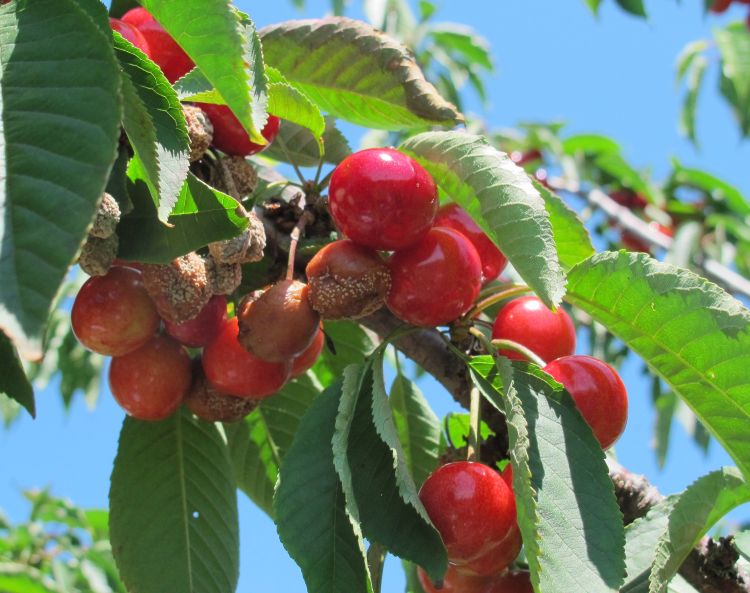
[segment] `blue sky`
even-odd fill
[[[678,3],[672,0],[646,0],[652,16],[647,22],[627,16],[605,0],[599,19],[592,17],[581,0],[469,0],[445,2],[437,15],[440,20],[463,22],[475,28],[491,41],[498,72],[489,79],[490,108],[483,114],[493,126],[504,127],[523,121],[567,120],[571,132],[595,132],[610,135],[621,143],[627,156],[635,166],[651,166],[657,179],[668,171],[670,158],[677,157],[689,166],[702,167],[726,179],[750,195],[750,142],[741,142],[730,113],[714,91],[717,78],[716,64],[706,77],[711,88],[701,99],[698,130],[702,145],[700,153],[679,135],[677,126],[680,95],[674,84],[674,59],[686,42],[708,36],[711,27],[745,16],[744,10],[734,9],[720,19],[702,16],[701,1]],[[106,507],[109,476],[123,414],[105,390],[95,411],[88,411],[79,397],[66,415],[54,385],[37,393],[39,416],[36,422],[24,417],[8,431],[0,431],[0,507],[17,521],[28,511],[20,493],[23,488],[52,486],[54,492],[87,507]],[[631,408],[628,429],[616,448],[620,459],[630,470],[647,474],[664,494],[679,491],[700,475],[731,462],[715,442],[706,458],[677,425],[668,466],[659,472],[650,445],[653,416],[649,402],[650,392],[637,360],[627,361],[623,374],[630,393]],[[241,529],[241,592],[305,593],[300,573],[278,542],[273,524],[240,495]],[[238,6],[252,15],[259,27],[290,18],[323,15],[328,4],[319,0],[307,2],[308,10],[297,13],[290,2],[252,2],[240,0]],[[421,387],[440,416],[453,409],[451,398],[427,379]],[[384,592],[402,591],[399,562],[388,561]],[[478,103],[470,101],[470,108],[481,113]],[[745,512],[731,515],[736,519],[748,516]]]

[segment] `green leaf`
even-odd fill
[[[32,417],[36,416],[35,404],[33,388],[27,377],[20,359],[16,350],[6,335],[0,332],[0,366],[3,370],[0,374],[0,391],[23,406]]]
[[[333,377],[340,377],[349,365],[364,363],[367,357],[372,353],[376,346],[371,336],[363,330],[361,326],[354,321],[324,321],[324,332],[335,349],[335,353],[326,347],[319,360],[313,368],[316,375],[324,385],[330,383]]]
[[[279,71],[273,68],[267,70],[269,78],[269,112],[284,120],[288,121],[308,129],[315,138],[319,139],[325,131],[326,123],[318,107],[302,92],[290,84]]]
[[[273,513],[272,505],[274,490],[280,465],[291,445],[294,436],[304,415],[321,390],[312,377],[305,375],[288,384],[271,398],[263,401],[260,406],[241,422],[225,425],[229,449],[238,486],[257,506],[270,515]]]
[[[239,573],[239,545],[236,491],[226,445],[215,425],[194,419],[187,411],[181,410],[168,419],[160,422],[145,422],[126,417],[120,436],[110,487],[110,533],[113,553],[121,576],[129,591],[163,593],[165,588],[186,593],[224,593],[235,590]]]
[[[691,550],[705,533],[724,515],[741,504],[750,501],[750,487],[741,474],[736,468],[722,468],[699,479],[690,486],[680,497],[669,516],[668,523],[659,541],[651,571],[649,593],[663,593],[667,588],[667,584],[675,574]]]
[[[491,50],[489,43],[473,29],[469,27],[452,23],[450,24],[440,23],[429,28],[428,34],[443,50],[460,54],[469,64],[481,67],[489,71],[493,71],[493,66]]]
[[[344,370],[343,396],[340,402],[333,442],[334,463],[353,516],[361,523],[364,535],[370,541],[380,543],[393,554],[421,565],[434,581],[441,580],[447,568],[447,555],[440,536],[430,521],[418,497],[415,483],[409,472],[385,391],[382,367],[382,356],[374,356],[365,366],[353,365]]]
[[[291,446],[281,466],[278,486],[274,500],[274,506],[279,537],[290,555],[301,568],[309,593],[372,593],[362,537],[358,525],[347,510],[343,490],[335,469],[331,444],[342,387],[340,380],[321,394],[308,410],[298,428]]]
[[[750,216],[750,204],[745,199],[739,189],[723,180],[703,170],[684,167],[678,163],[675,167],[669,183],[698,189],[706,193],[713,202],[724,205],[732,211],[743,216]]]
[[[406,580],[406,584],[405,593],[425,593],[418,578],[417,567],[415,564],[407,561],[402,561],[402,564]]]
[[[709,46],[708,40],[699,40],[688,43],[682,50],[678,56],[676,64],[676,78],[678,82],[683,78],[697,57],[701,55]]]
[[[142,52],[114,31],[116,54],[124,75],[122,79],[124,114],[123,125],[135,153],[139,158],[146,174],[145,178],[158,204],[157,209],[159,220],[166,221],[176,202],[182,186],[188,174],[189,162],[189,141],[184,115],[176,94],[159,67]]]
[[[562,387],[536,367],[517,363],[512,366],[505,358],[496,367],[491,357],[477,357],[470,362],[474,374],[484,379],[477,384],[484,395],[507,419],[514,489],[520,526],[535,589],[547,593],[594,592],[617,592],[624,578],[624,529],[602,450],[590,428],[581,417],[572,399]]]
[[[627,162],[620,154],[610,153],[601,153],[595,160],[595,165],[616,180],[618,184],[650,197],[649,201],[653,203],[652,191],[648,183],[645,182],[642,175]]]
[[[12,2],[0,6],[0,55],[2,59],[2,130],[0,150],[5,156],[0,169],[0,208],[4,213],[0,236],[0,327],[15,345],[23,358],[40,359],[42,335],[52,302],[86,234],[95,212],[116,154],[120,128],[119,70],[112,49],[110,36],[104,34],[94,20],[72,0],[39,0],[32,2]]]
[[[654,405],[656,413],[656,420],[654,428],[654,446],[658,464],[660,468],[664,467],[669,447],[670,438],[674,415],[676,410],[678,399],[675,393],[670,390],[665,393],[660,393],[658,398],[654,400]],[[655,377],[655,381],[659,382],[661,380]]]
[[[263,155],[282,162],[292,162],[301,167],[317,167],[321,157],[318,143],[315,138],[306,128],[282,119],[279,134],[280,142],[276,141],[265,150]],[[338,164],[351,154],[351,149],[345,137],[335,125],[335,120],[328,115],[325,119],[325,130],[322,137],[324,149],[323,163]],[[286,147],[286,151],[282,149],[282,145]]]
[[[17,563],[5,562],[0,564],[0,590],[4,593],[62,593],[59,589],[45,583],[46,580],[41,572],[30,566]]]
[[[111,17],[120,18],[128,11],[139,6],[137,0],[112,0],[110,8],[109,13]]]
[[[549,216],[558,257],[563,267],[567,270],[594,254],[595,250],[592,244],[590,234],[575,212],[565,203],[563,199],[532,178],[532,183],[543,199]]]
[[[616,0],[617,4],[625,11],[636,16],[647,17],[643,0]]]
[[[750,134],[750,37],[747,33],[747,28],[744,22],[729,23],[726,28],[715,31],[715,40],[722,59],[722,71],[720,85],[721,92],[732,107],[743,136]]]
[[[424,77],[410,52],[404,47],[365,23],[351,19],[334,17],[317,20],[302,20],[288,21],[261,29],[265,61],[268,65],[277,68],[290,83],[302,91],[325,112],[347,121],[370,128],[396,130],[435,125],[451,126],[463,120],[452,104],[445,101]]]
[[[750,531],[744,530],[734,535],[734,543],[735,547],[738,551],[746,560],[750,561]]]
[[[708,61],[704,56],[699,56],[693,63],[690,69],[690,73],[687,84],[687,91],[683,103],[680,116],[681,132],[686,136],[697,146],[697,141],[695,121],[697,102],[705,72],[708,66]]]
[[[551,225],[544,201],[524,171],[510,160],[507,155],[493,148],[485,138],[460,132],[428,132],[408,138],[399,149],[415,157],[432,175],[442,190],[469,213],[508,258],[520,275],[549,307],[558,305],[564,293],[564,276],[556,253]]]
[[[601,0],[584,0],[586,4],[594,15],[598,15],[598,11],[601,3]]]
[[[168,221],[170,227],[163,224],[157,219],[155,203],[145,181],[146,175],[142,164],[135,157],[129,165],[129,194],[134,205],[134,210],[122,218],[117,230],[120,242],[118,256],[123,259],[154,263],[167,263],[180,256],[200,248],[211,242],[228,239],[237,235],[247,226],[247,219],[239,212],[236,200],[204,183],[191,173],[182,188]]]
[[[210,83],[219,93],[254,141],[262,145],[267,143],[259,133],[266,121],[267,90],[260,44],[252,21],[240,13],[226,0],[182,0],[178,2],[165,2],[161,0],[141,0],[142,4],[169,33],[201,70]]]
[[[403,375],[399,374],[392,384],[389,400],[395,425],[409,471],[418,489],[426,479],[437,468],[439,461],[441,424],[438,418],[417,386]]]
[[[746,474],[750,476],[750,442],[747,438],[747,428],[750,418],[750,312],[720,288],[691,272],[658,262],[643,254],[603,252],[576,266],[568,276],[568,301],[588,313],[639,355],[688,405]]]
[[[582,134],[569,137],[562,142],[564,154],[574,155],[581,153],[593,155],[611,153],[618,154],[621,150],[620,144],[608,137],[595,134]]]

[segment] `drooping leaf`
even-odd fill
[[[389,399],[395,425],[403,450],[407,465],[418,489],[428,476],[437,468],[439,461],[441,425],[438,418],[417,386],[403,375],[399,374],[392,384]]]
[[[682,133],[686,136],[696,145],[698,144],[695,125],[697,102],[705,72],[708,65],[708,61],[704,56],[699,56],[693,62],[690,68],[690,72],[687,84],[687,91],[683,102],[680,119]]]
[[[686,74],[695,60],[699,56],[709,47],[709,43],[705,40],[697,40],[689,43],[683,48],[678,56],[676,64],[676,80],[679,82]]]
[[[0,149],[5,156],[0,169],[0,209],[4,212],[0,233],[0,327],[15,345],[23,358],[40,359],[43,329],[53,300],[85,236],[96,209],[116,154],[120,123],[119,70],[112,49],[110,36],[103,33],[95,21],[72,0],[40,0],[33,2],[13,2],[0,5],[0,56],[2,60],[2,131]]]
[[[16,350],[6,335],[0,331],[0,367],[2,371],[0,375],[0,392],[21,404],[33,418],[36,414],[33,388],[27,377]]]
[[[260,31],[266,63],[279,70],[289,83],[303,91],[321,110],[346,121],[372,128],[395,130],[436,125],[453,125],[463,119],[454,106],[445,101],[425,79],[409,51],[381,32],[362,22],[346,18],[333,17],[319,20],[295,20],[269,26]]]
[[[442,190],[470,214],[474,220],[497,245],[508,258],[518,272],[548,306],[558,305],[564,292],[564,279],[555,248],[552,229],[544,201],[523,170],[512,162],[508,156],[492,147],[484,137],[458,132],[428,132],[411,137],[401,145],[399,149],[415,157],[431,174]]]
[[[595,250],[592,244],[590,234],[575,212],[557,195],[532,178],[532,183],[543,199],[549,216],[558,257],[563,267],[567,270],[594,254]]]
[[[114,37],[116,54],[123,72],[122,82],[124,114],[123,125],[134,151],[143,165],[146,180],[157,202],[157,212],[160,220],[166,221],[175,204],[188,172],[189,141],[184,115],[176,94],[159,67],[146,57],[144,53],[115,32]]]
[[[310,132],[305,128],[282,119],[279,134],[276,139],[281,138],[286,150],[281,149],[282,143],[275,142],[264,151],[263,155],[282,162],[293,162],[301,167],[316,167],[320,160],[320,152],[318,143]],[[335,120],[329,116],[325,118],[326,127],[322,137],[324,149],[323,163],[338,164],[351,153],[351,149],[345,137],[335,125]]]
[[[376,356],[365,365],[350,365],[344,372],[343,394],[340,402],[333,441],[334,463],[353,516],[361,523],[363,532],[367,540],[381,544],[393,554],[421,565],[434,581],[441,580],[447,567],[446,552],[439,534],[430,521],[417,493],[416,486],[408,470],[384,387],[381,356]]]
[[[191,58],[212,86],[216,89],[250,135],[253,141],[262,145],[266,143],[260,132],[266,121],[267,89],[260,43],[251,20],[239,12],[226,0],[183,0],[179,2],[164,2],[160,0],[141,0],[142,4],[169,33]]]
[[[644,0],[616,0],[617,4],[625,11],[636,16],[647,17],[647,15],[644,4]]]
[[[113,553],[122,579],[130,591],[162,593],[166,586],[185,593],[224,593],[235,590],[239,573],[239,545],[236,491],[226,445],[215,425],[195,419],[183,409],[164,421],[145,422],[126,417],[120,436],[110,487],[110,533]]]
[[[339,380],[321,394],[308,410],[300,423],[291,446],[281,466],[278,486],[274,499],[274,508],[279,536],[290,555],[301,568],[309,593],[372,593],[361,532],[347,508],[344,493],[335,469],[331,444],[342,387]]]
[[[532,575],[537,590],[547,593],[566,593],[577,591],[612,593],[618,591],[625,577],[624,549],[625,541],[621,514],[617,505],[602,451],[590,428],[581,417],[572,399],[562,387],[535,367],[518,363],[512,366],[506,359],[496,367],[491,357],[477,357],[471,361],[472,375],[481,377],[478,386],[487,399],[506,416],[510,441],[510,453],[519,522]]]
[[[236,200],[206,184],[190,173],[167,220],[170,226],[163,225],[157,218],[155,204],[145,179],[146,175],[140,160],[133,158],[129,167],[129,194],[134,205],[133,211],[122,218],[117,230],[120,241],[118,256],[123,259],[154,263],[167,263],[180,256],[200,248],[211,242],[228,239],[237,235],[247,226],[247,219],[239,210]]]
[[[750,441],[745,437],[750,417],[750,312],[717,286],[688,271],[655,261],[644,254],[603,252],[574,267],[568,275],[568,300],[604,325],[635,352],[679,395],[746,474],[750,476]]]
[[[428,35],[443,49],[460,54],[469,64],[476,65],[489,71],[493,71],[493,64],[491,50],[488,41],[471,28],[464,25],[440,23],[429,28]]]
[[[729,102],[738,121],[743,136],[750,134],[750,37],[747,33],[747,28],[744,22],[735,22],[715,31],[714,37],[722,59],[722,70],[720,82],[720,89],[725,98]]]
[[[303,417],[321,390],[312,377],[305,375],[288,384],[278,393],[266,400],[242,422],[225,425],[229,449],[238,486],[253,502],[269,515],[273,513],[272,505],[274,490],[280,465],[291,445],[294,436]]]
[[[667,590],[667,585],[691,550],[705,533],[722,517],[729,511],[750,500],[750,487],[740,472],[735,468],[725,467],[700,478],[684,491],[676,502],[656,548],[655,558],[651,569],[649,593],[662,593]]]

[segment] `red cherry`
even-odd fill
[[[321,354],[325,344],[325,335],[321,326],[309,347],[293,360],[291,374],[292,378],[298,377],[310,369],[314,365]]]
[[[111,29],[119,33],[131,43],[142,51],[149,57],[151,57],[151,51],[148,42],[141,32],[134,26],[116,18],[110,18],[109,20]]]
[[[620,239],[623,247],[625,247],[628,251],[637,252],[650,253],[651,249],[650,245],[638,237],[627,231],[622,231]]]
[[[510,157],[513,162],[519,166],[523,166],[529,163],[541,160],[543,155],[538,149],[532,149],[525,152],[519,151],[513,151],[510,153]]]
[[[178,342],[167,336],[156,336],[140,348],[123,356],[117,356],[112,359],[109,374],[109,382],[112,393],[116,400],[127,413],[140,420],[160,420],[168,417],[180,406],[192,383],[191,361],[185,350]]]
[[[492,241],[473,220],[466,211],[456,204],[449,204],[439,209],[434,224],[436,226],[451,228],[461,233],[474,245],[481,259],[483,277],[485,282],[495,279],[500,274],[507,264],[507,259]]]
[[[729,7],[732,3],[732,0],[714,0],[713,4],[709,8],[710,12],[718,14],[725,12]]]
[[[215,338],[204,349],[202,359],[205,375],[213,387],[229,395],[259,399],[265,398],[279,391],[290,376],[292,364],[290,360],[284,363],[273,363],[265,361],[247,352],[238,341],[239,328],[238,321],[235,317],[226,321]]]
[[[649,203],[643,195],[628,188],[621,188],[610,193],[609,197],[620,205],[632,209],[644,209]]]
[[[559,358],[544,366],[544,371],[563,384],[574,400],[582,416],[591,427],[603,450],[611,447],[624,431],[626,425],[628,412],[628,401],[625,387],[618,373],[609,364],[590,356],[575,355]]]
[[[574,325],[568,314],[561,308],[553,312],[536,296],[525,296],[509,302],[499,311],[493,326],[492,339],[504,339],[516,342],[531,350],[546,362],[564,356],[572,354],[575,350],[576,338]],[[522,354],[509,350],[500,350],[501,354],[515,360],[524,360]]]
[[[169,82],[173,83],[193,69],[195,65],[185,52],[170,35],[154,18],[145,8],[139,7],[126,12],[122,17],[122,21],[138,29],[147,41],[151,51],[150,57],[162,70]]]
[[[226,316],[227,301],[225,296],[217,295],[212,297],[196,317],[185,322],[177,324],[165,320],[165,329],[168,334],[186,346],[197,348],[207,345],[218,333],[222,326]]]
[[[340,231],[355,243],[379,250],[398,250],[413,244],[423,237],[434,221],[438,206],[437,188],[430,174],[412,158],[394,149],[386,148],[374,148],[356,152],[345,159],[334,169],[329,188],[329,203],[331,214]]]
[[[490,578],[473,576],[458,571],[456,566],[450,564],[444,577],[442,586],[439,590],[420,566],[417,571],[419,581],[425,593],[484,593],[492,581]]]
[[[269,142],[265,145],[257,144],[251,141],[247,132],[228,106],[224,105],[201,103],[196,103],[206,114],[213,125],[214,130],[213,137],[213,145],[226,154],[240,156],[249,156],[260,152],[267,148],[274,140],[278,134],[281,120],[277,116],[269,115],[266,125],[261,131],[261,135]]]
[[[501,476],[508,486],[509,488],[513,489],[513,470],[512,466],[509,462],[501,473]]]
[[[467,311],[478,295],[481,287],[481,260],[474,246],[461,233],[447,228],[437,227],[429,230],[427,234],[415,244],[393,254],[388,263],[391,271],[392,285],[386,303],[389,309],[402,320],[410,324],[427,327],[442,325],[454,320]]]
[[[482,592],[484,593],[534,593],[533,587],[531,582],[530,573],[526,571],[509,571],[497,578],[493,579],[489,587]]]
[[[103,276],[91,277],[84,283],[75,299],[71,313],[72,328],[77,338],[89,350],[105,355],[114,356],[124,355],[137,349],[150,340],[158,328],[160,320],[155,306],[144,288],[140,272],[130,268],[120,267],[113,267]]]
[[[447,549],[449,560],[461,570],[467,569],[487,575],[496,574],[506,568],[515,557],[507,558],[507,548],[513,547],[517,553],[520,548],[520,535],[517,524],[514,495],[499,473],[484,465],[473,462],[455,462],[440,467],[428,477],[418,494],[431,520],[439,532]],[[497,557],[498,562],[490,562],[489,559]]]

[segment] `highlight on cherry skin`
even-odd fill
[[[564,386],[574,400],[582,416],[592,429],[603,450],[611,447],[623,433],[627,422],[628,410],[628,401],[626,389],[617,371],[607,363],[593,357],[584,355],[573,355],[559,358],[546,365],[543,370]]]
[[[328,197],[331,216],[342,234],[358,244],[378,250],[389,251],[402,249],[413,244],[425,235],[435,219],[438,207],[438,196],[437,187],[429,173],[411,157],[392,148],[373,148],[360,151],[348,156],[335,169],[330,180]]]
[[[507,303],[499,311],[493,324],[492,338],[510,340],[528,348],[546,362],[565,356],[575,353],[576,338],[575,327],[569,315],[561,307],[553,313],[537,296],[523,296]],[[513,360],[524,360],[524,356],[515,351],[502,349],[499,353]]]

